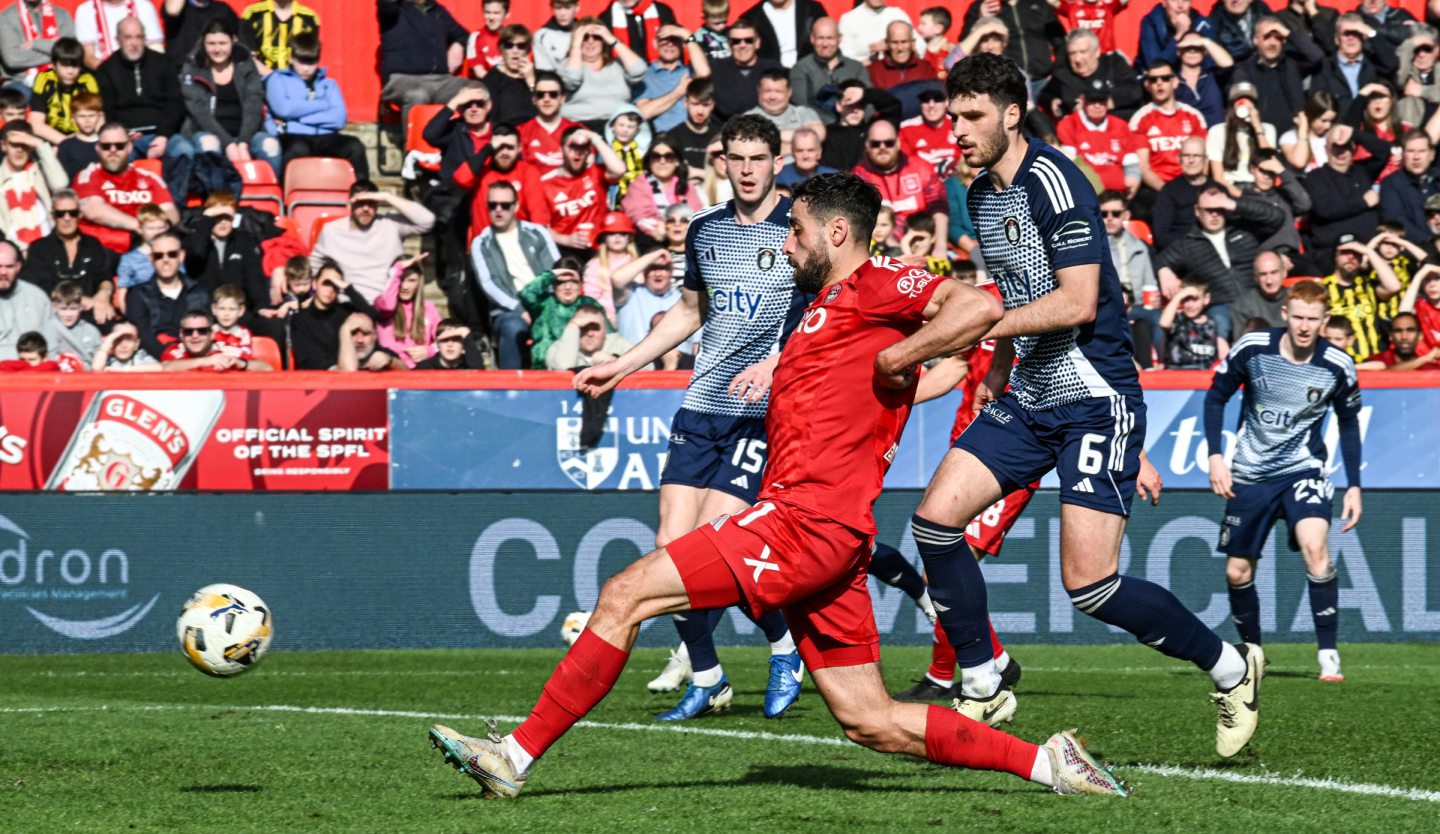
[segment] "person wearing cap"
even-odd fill
[[[948,103],[942,89],[921,91],[919,98],[920,114],[900,124],[900,137],[902,150],[908,155],[917,156],[933,166],[942,179],[948,177],[955,164],[958,146],[946,108]]]
[[[594,307],[603,318],[604,312],[598,300],[582,295],[582,265],[575,257],[566,256],[561,258],[553,270],[541,274],[520,290],[520,300],[531,321],[530,367],[546,368],[546,357],[550,346],[560,338],[566,325],[581,306]]]
[[[1354,11],[1338,16],[1335,34],[1336,52],[1325,59],[1311,81],[1309,91],[1325,90],[1333,94],[1337,100],[1339,113],[1346,114],[1364,86],[1393,76],[1397,69],[1398,56],[1396,50],[1385,39],[1374,37],[1377,33]]]
[[[835,108],[825,106],[821,101],[821,91],[827,88],[837,89],[840,83],[849,80],[856,80],[868,86],[871,80],[865,65],[840,53],[841,36],[836,21],[828,17],[821,17],[813,22],[808,36],[811,50],[797,60],[791,70],[792,100],[816,111],[827,125],[834,124],[836,117]]]
[[[1199,110],[1211,127],[1225,118],[1225,96],[1215,76],[1216,68],[1224,69],[1233,65],[1233,60],[1225,50],[1212,40],[1194,32],[1189,32],[1182,36],[1176,48],[1179,85],[1176,91],[1176,99]]]
[[[1258,92],[1257,104],[1263,121],[1278,127],[1290,124],[1293,116],[1303,108],[1306,98],[1303,81],[1323,63],[1326,54],[1313,40],[1289,28],[1276,16],[1264,15],[1254,24],[1252,41],[1254,49],[1248,56],[1238,61],[1231,75],[1231,84],[1243,82],[1253,84]]]
[[[612,288],[612,277],[615,270],[637,257],[635,241],[636,228],[628,215],[619,211],[607,212],[599,232],[597,254],[588,260],[584,268],[582,288],[585,295],[599,302],[608,320],[614,323],[616,302]]]
[[[1053,77],[1040,93],[1036,104],[1045,106],[1053,120],[1057,122],[1077,107],[1081,95],[1099,85],[1106,89],[1111,100],[1110,110],[1118,117],[1128,120],[1143,102],[1145,94],[1131,67],[1119,53],[1101,54],[1098,38],[1092,30],[1076,29],[1065,37],[1067,63],[1056,66]]]
[[[686,119],[686,109],[683,101],[691,79],[710,77],[710,63],[704,48],[695,40],[689,31],[678,25],[662,26],[657,37],[656,58],[648,66],[635,99],[635,106],[656,132],[667,132],[677,127]],[[682,57],[688,59],[688,67],[682,61]]]
[[[550,370],[572,370],[614,360],[633,346],[631,342],[611,329],[604,313],[594,306],[583,305],[578,308],[563,329],[559,338],[546,349],[546,367]]]
[[[1276,131],[1274,125],[1263,122],[1257,106],[1258,92],[1252,84],[1246,82],[1232,85],[1228,96],[1230,107],[1223,121],[1210,125],[1206,138],[1206,150],[1212,178],[1225,184],[1234,199],[1253,186],[1253,178],[1249,169],[1250,160],[1261,150],[1274,150],[1276,146]]]
[[[1327,134],[1327,160],[1325,165],[1307,174],[1302,181],[1312,201],[1309,243],[1323,269],[1329,266],[1328,253],[1343,234],[1350,234],[1359,239],[1369,239],[1380,219],[1379,213],[1380,193],[1374,182],[1389,159],[1389,143],[1376,139],[1372,134],[1356,132],[1350,125],[1336,124]],[[1363,145],[1372,155],[1367,159],[1356,162],[1356,148]]]
[[[1417,243],[1431,238],[1426,218],[1426,199],[1440,190],[1440,166],[1437,166],[1435,148],[1428,134],[1421,130],[1411,130],[1398,137],[1401,148],[1401,169],[1384,178],[1380,185],[1380,216],[1382,220],[1398,222],[1404,226],[1406,238]]]
[[[1079,107],[1057,123],[1056,134],[1068,155],[1083,157],[1099,175],[1105,189],[1121,192],[1129,199],[1134,196],[1140,185],[1139,150],[1143,143],[1125,121],[1109,114],[1110,88],[1102,82],[1082,93]]]

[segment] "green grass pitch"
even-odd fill
[[[661,666],[662,652],[639,650],[613,694],[538,764],[524,793],[516,802],[482,800],[475,785],[443,764],[424,732],[433,720],[479,734],[483,716],[525,714],[561,650],[273,653],[258,670],[233,680],[206,679],[173,654],[0,658],[0,830],[8,832],[306,832],[732,832],[1017,831],[1032,832],[1432,832],[1440,830],[1440,645],[1342,645],[1347,681],[1336,685],[1317,682],[1312,645],[1275,645],[1262,694],[1262,722],[1250,749],[1228,763],[1213,754],[1214,713],[1205,676],[1140,646],[1013,647],[1025,670],[1014,733],[1038,742],[1057,729],[1078,725],[1091,744],[1136,790],[1134,798],[1062,797],[1008,776],[957,771],[846,745],[812,688],[781,721],[763,720],[764,649],[723,650],[737,698],[732,713],[658,730],[650,719],[676,697],[649,694],[643,684]],[[886,676],[892,690],[905,686],[927,663],[923,649],[885,649]]]

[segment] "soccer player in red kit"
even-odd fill
[[[893,702],[885,691],[879,669],[879,647],[865,570],[875,529],[871,508],[901,437],[917,389],[914,366],[886,375],[878,372],[887,351],[939,356],[978,340],[1001,316],[1000,304],[983,292],[883,257],[869,258],[868,245],[881,201],[876,189],[849,173],[815,176],[796,187],[785,253],[793,264],[796,288],[817,294],[782,351],[773,382],[766,425],[771,451],[758,503],[734,516],[722,516],[636,561],[605,584],[590,622],[551,676],[530,716],[510,735],[474,739],[442,726],[431,727],[430,738],[453,766],[476,780],[487,794],[511,798],[521,791],[533,763],[614,687],[644,620],[671,612],[744,604],[754,611],[783,610],[817,689],[850,740],[879,751],[907,754],[943,764],[1011,773],[1067,793],[1127,794],[1124,786],[1068,732],[1058,733],[1038,747],[941,707]]]

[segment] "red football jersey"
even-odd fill
[[[966,354],[967,364],[967,372],[959,387],[962,393],[962,401],[957,410],[950,438],[952,444],[973,421],[973,405],[977,386],[983,382],[990,369],[994,356],[995,340],[987,340],[967,350]],[[996,284],[991,279],[982,279],[977,284],[977,289],[988,292],[998,300],[1003,300]]]
[[[787,341],[774,376],[766,422],[770,454],[759,498],[777,498],[820,514],[867,535],[875,532],[872,508],[895,453],[915,396],[915,384],[901,391],[876,384],[873,359],[881,351],[913,333],[923,324],[923,310],[943,278],[883,256],[876,256],[849,277],[821,291]]]
[[[136,216],[141,205],[151,203],[162,206],[174,202],[162,178],[150,171],[132,164],[121,174],[110,174],[97,162],[83,169],[76,178],[73,187],[77,195],[83,201],[94,196],[103,199],[113,207],[132,217]],[[81,219],[80,230],[95,237],[110,250],[123,254],[131,249],[131,235],[129,231],[97,225]]]
[[[467,43],[462,68],[462,76],[466,78],[482,78],[502,61],[499,45],[499,33],[490,31],[482,25],[478,31],[471,33]]]
[[[583,234],[593,246],[607,210],[605,172],[599,165],[592,165],[577,176],[571,176],[563,167],[543,174],[532,174],[522,193],[530,221],[549,227],[556,234]]]
[[[253,358],[253,335],[249,328],[242,325],[235,325],[232,331],[227,332],[217,325],[214,332],[213,339],[214,345],[219,351],[228,355],[247,360]]]
[[[933,166],[942,181],[950,172],[955,163],[958,145],[948,119],[944,120],[940,126],[933,127],[926,124],[922,118],[916,117],[905,121],[901,124],[899,134],[902,149],[908,156],[917,156]]]
[[[567,128],[580,124],[562,117],[553,131],[545,129],[537,117],[522,123],[517,128],[521,158],[526,162],[538,169],[542,174],[558,168],[563,164],[563,151],[560,137]]]
[[[1057,126],[1057,135],[1062,144],[1086,160],[1101,178],[1104,188],[1126,192],[1123,166],[1129,157],[1135,156],[1138,145],[1138,138],[1125,122],[1114,116],[1107,116],[1106,122],[1096,131],[1076,111],[1061,119]]]
[[[1420,298],[1416,301],[1414,312],[1419,322],[1423,346],[1440,346],[1440,309],[1432,305],[1424,298]]]
[[[1177,102],[1173,113],[1166,113],[1152,104],[1145,105],[1136,112],[1129,122],[1129,128],[1139,139],[1148,145],[1150,153],[1150,167],[1161,179],[1168,182],[1181,175],[1179,153],[1184,140],[1193,136],[1204,139],[1207,133],[1205,118],[1196,108]]]
[[[896,217],[896,235],[904,236],[907,216],[932,205],[943,211],[947,209],[944,183],[932,167],[919,157],[906,154],[899,169],[887,174],[879,173],[862,163],[853,169],[853,173],[875,186],[881,194],[883,203],[894,210]]]
[[[1115,18],[1122,9],[1120,0],[1061,0],[1055,10],[1067,32],[1080,28],[1094,31],[1098,38],[1102,53],[1116,50],[1115,27]]]

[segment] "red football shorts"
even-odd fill
[[[708,523],[667,545],[666,550],[679,571],[693,609],[723,608],[743,602],[756,615],[779,609],[784,614],[804,663],[812,669],[879,662],[879,639],[868,589],[866,568],[870,558],[870,537],[801,508],[768,498],[738,514]]]
[[[1016,490],[1002,498],[974,519],[966,528],[966,541],[976,550],[990,556],[998,557],[1007,533],[1033,498],[1039,484],[1035,482]]]

